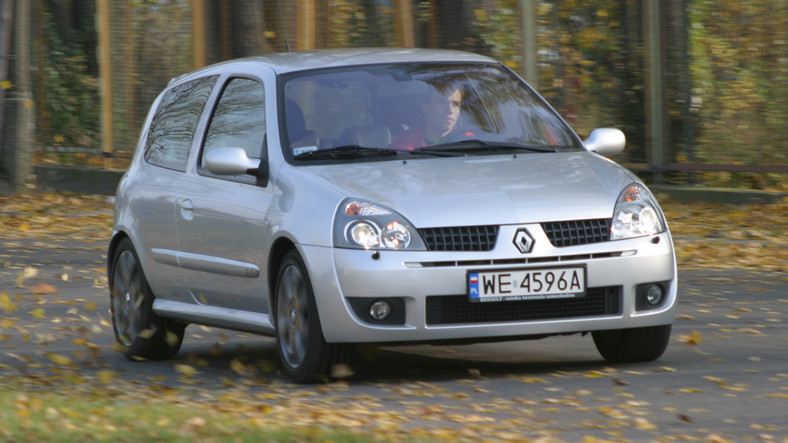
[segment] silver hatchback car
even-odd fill
[[[677,276],[672,240],[661,208],[644,184],[633,174],[604,157],[622,151],[626,140],[621,130],[606,128],[594,130],[584,142],[534,90],[503,64],[487,57],[458,51],[403,49],[358,49],[279,54],[225,62],[173,79],[151,106],[131,165],[117,188],[114,229],[107,256],[114,333],[126,355],[133,359],[168,359],[178,353],[186,325],[194,323],[276,336],[283,371],[295,381],[309,382],[351,357],[354,344],[476,342],[590,333],[602,357],[613,362],[649,361],[660,357],[668,344],[677,295]]]

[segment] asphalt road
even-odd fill
[[[356,429],[385,432],[395,429],[418,429],[426,436],[460,435],[472,439],[538,439],[578,442],[586,437],[630,441],[687,439],[788,442],[788,275],[719,269],[680,272],[680,303],[671,343],[663,357],[654,363],[611,366],[600,359],[589,336],[554,337],[542,340],[441,347],[360,348],[349,378],[317,385],[301,386],[291,384],[279,372],[273,339],[192,325],[176,359],[164,362],[130,362],[116,352],[109,317],[104,242],[0,240],[0,385],[12,385],[17,389],[56,389],[79,378],[78,382],[127,389],[167,388],[186,401],[218,401],[228,397],[297,415],[304,424],[325,422]]]

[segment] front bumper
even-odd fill
[[[445,340],[491,340],[534,335],[546,335],[673,324],[677,287],[675,259],[670,233],[666,232],[655,236],[570,247],[555,248],[538,233],[534,250],[528,254],[521,254],[510,244],[503,242],[490,252],[383,251],[379,252],[299,245],[309,269],[324,336],[328,342],[382,343],[391,342],[435,342]],[[589,299],[592,291],[602,291],[607,298],[618,304],[601,312],[589,311],[564,315],[545,305],[524,301],[515,303],[522,315],[510,313],[483,315],[484,321],[477,321],[473,309],[502,311],[493,307],[497,302],[466,305],[461,308],[470,312],[469,320],[435,321],[435,297],[452,297],[452,303],[464,303],[467,270],[494,270],[553,267],[562,265],[585,266]],[[349,299],[400,299],[405,311],[402,325],[376,324],[362,319],[353,309]],[[636,309],[636,289],[640,284],[659,282],[666,288],[665,301],[654,309]],[[503,226],[499,238],[511,238],[517,226]],[[549,315],[542,316],[534,311],[546,307]],[[534,234],[541,231],[534,226],[529,229]]]

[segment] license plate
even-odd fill
[[[522,269],[514,269],[495,271],[471,271],[467,273],[468,295],[471,302],[485,302],[565,298],[572,298],[584,295],[586,288],[586,282],[585,267],[562,267],[558,268]]]

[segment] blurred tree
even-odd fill
[[[731,163],[785,165],[788,160],[788,14],[788,0],[664,0],[660,2],[663,45],[666,145],[670,147],[668,162]],[[619,160],[645,162],[645,156],[644,75],[646,51],[643,36],[643,0],[534,0],[540,90],[582,135],[595,127],[613,125],[625,130],[629,146]],[[97,0],[27,0],[34,11],[32,41],[37,141],[42,145],[97,145],[98,117],[95,15]],[[113,106],[115,142],[119,150],[132,149],[138,128],[154,96],[169,79],[192,68],[191,0],[110,0],[110,4]],[[494,56],[520,72],[522,38],[519,29],[521,0],[412,0],[417,46],[463,49]],[[230,58],[283,50],[285,29],[294,48],[296,0],[204,0],[207,64]],[[315,8],[315,47],[395,46],[393,0],[310,0]],[[769,183],[751,176],[696,174],[699,178],[721,184],[766,187]]]
[[[413,0],[416,26],[415,25],[417,46],[439,48],[465,50],[487,55],[492,55],[493,45],[484,38],[489,35],[483,32],[479,26],[484,24],[478,19],[477,12],[491,10],[496,0]],[[513,28],[499,30],[498,37],[508,32],[512,32]]]
[[[95,19],[96,9],[95,0],[46,0],[46,8],[50,15],[57,35],[62,42],[72,43],[79,47],[81,53],[86,54],[86,68],[89,75],[97,75],[96,51],[97,43],[97,35],[95,29]]]
[[[232,25],[230,34],[230,38],[232,42],[232,58],[259,55],[270,51],[270,47],[265,38],[265,34],[266,28],[265,23],[263,2],[259,0],[230,0],[230,16]]]
[[[280,21],[276,5],[270,1],[254,0],[229,0],[227,1],[206,1],[205,5],[206,59],[209,64],[228,59],[264,54],[272,51],[272,46],[267,37],[268,24],[273,21],[268,16],[275,12],[276,21]]]
[[[435,8],[437,12],[437,31],[439,35],[438,41],[441,48],[466,50],[483,54],[490,55],[492,46],[486,42],[476,26],[477,21],[475,14],[477,8],[488,2],[468,0],[434,0]]]
[[[687,16],[688,0],[665,0],[663,4],[664,50],[665,109],[668,129],[665,135],[665,145],[669,150],[669,158],[672,163],[680,159],[695,162],[693,123],[690,112],[692,89],[692,81],[689,68],[688,37],[689,21]]]
[[[97,36],[95,29],[95,0],[45,0],[37,3],[40,13],[36,18],[39,65],[34,71],[37,120],[37,140],[47,146],[97,146],[98,120],[98,94],[96,80],[98,70],[96,58]]]
[[[690,4],[690,21],[689,34],[692,76],[694,83],[691,108],[697,122],[697,156],[699,161],[713,163],[766,164],[785,165],[788,161],[788,36],[788,1],[752,0],[747,2],[694,0]],[[718,174],[715,178],[706,173],[704,180],[720,180],[719,184],[736,185],[744,184],[758,188],[771,186],[773,178],[744,174]]]
[[[394,45],[394,22],[390,5],[386,7],[380,2],[376,0],[332,0],[327,3],[330,13],[329,24],[327,28],[328,38],[328,47],[336,48],[349,47],[382,47]]]

